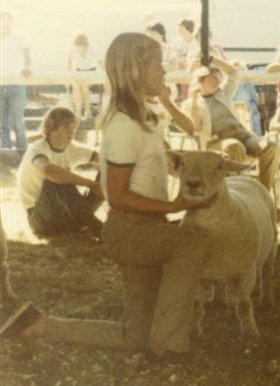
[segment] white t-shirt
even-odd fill
[[[52,150],[45,138],[42,138],[30,145],[25,154],[20,165],[18,173],[18,184],[21,200],[25,209],[28,209],[34,207],[37,199],[39,197],[44,179],[37,167],[33,165],[34,158],[40,155],[46,156],[50,162],[65,169],[72,171],[76,167],[89,162],[93,153],[92,149],[90,149],[75,142],[70,143],[65,150],[60,152]]]
[[[187,44],[181,36],[173,40],[171,44],[176,53],[177,58],[186,57],[188,52],[188,46]]]
[[[157,127],[152,127],[150,132],[144,131],[137,122],[133,120],[125,114],[121,112],[117,112],[113,117],[104,130],[103,138],[100,155],[101,185],[106,198],[108,198],[106,177],[107,173],[107,161],[120,166],[133,165],[133,169],[130,181],[130,190],[145,197],[166,201],[168,200],[167,185],[167,160],[161,130]]]
[[[2,45],[1,52],[2,56],[1,61],[1,70],[3,78],[13,77],[17,77],[21,75],[21,72],[25,66],[23,52],[24,48],[28,48],[28,46],[20,36],[16,33],[9,33],[11,34],[1,36],[1,47]]]
[[[163,59],[162,64],[166,71],[171,70],[175,70],[177,65],[177,58],[176,53],[172,45],[166,44],[164,44],[163,49]]]
[[[94,45],[89,45],[83,56],[74,48],[76,47],[71,48],[68,54],[68,58],[72,61],[72,66],[73,70],[89,70],[93,68],[94,68],[98,69],[99,65],[98,61],[100,57],[99,49]]]

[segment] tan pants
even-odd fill
[[[110,216],[103,229],[103,240],[109,256],[118,261],[122,270],[124,283],[125,301],[125,312],[121,323],[95,320],[69,320],[50,317],[48,325],[49,334],[55,338],[83,342],[99,346],[116,347],[146,347],[150,343],[155,344],[163,349],[178,352],[184,352],[188,350],[189,335],[195,294],[199,280],[202,263],[207,254],[207,248],[205,244],[203,235],[191,230],[167,223],[164,219],[153,216],[130,214],[115,214]]]
[[[131,345],[143,346],[151,342],[167,350],[178,352],[184,352],[188,350],[188,341],[194,297],[199,279],[202,263],[207,254],[207,248],[203,235],[195,231],[179,227],[154,216],[134,214],[117,214],[111,216],[104,228],[103,239],[109,255],[119,262],[123,272],[126,303],[123,324],[126,340]]]
[[[272,189],[277,169],[279,166],[279,152],[276,144],[270,142],[266,139],[259,138],[255,136],[249,136],[243,143],[237,139],[233,138],[222,139],[211,143],[208,148],[210,150],[216,150],[223,151],[228,154],[231,159],[237,162],[242,163],[246,162],[246,156],[248,155],[258,159],[259,163],[259,180],[269,191]]]

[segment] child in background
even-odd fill
[[[73,45],[68,54],[67,63],[67,67],[68,71],[95,71],[100,68],[101,63],[99,57],[99,52],[97,47],[89,42],[87,35],[83,33],[76,36],[74,40]],[[90,98],[89,87],[86,80],[80,80],[79,82],[72,85],[73,89],[73,96],[76,114],[79,120],[81,119],[83,111],[85,118],[91,117],[90,102]]]

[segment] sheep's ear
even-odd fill
[[[174,156],[173,161],[174,169],[177,170],[178,170],[178,169],[183,162],[183,155],[179,153],[176,153]]]
[[[169,157],[172,163],[175,170],[177,170],[179,167],[183,162],[183,154],[186,152],[182,151],[177,151],[171,150],[173,151],[168,151]]]
[[[237,172],[245,170],[252,166],[250,165],[252,164],[242,164],[228,159],[224,159],[224,167],[226,171],[233,171]]]

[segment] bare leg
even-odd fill
[[[81,88],[80,84],[75,83],[72,85],[73,91],[73,96],[75,108],[75,111],[78,118],[80,121],[82,114],[82,97]]]
[[[256,280],[256,271],[254,266],[251,270],[247,275],[245,275],[241,278],[236,288],[237,292],[237,297],[236,312],[240,323],[241,329],[244,335],[248,337],[259,338],[259,332],[256,323],[254,315],[253,306],[251,298],[251,294],[255,284]]]
[[[95,132],[95,144],[96,146],[100,144],[100,134],[102,121],[103,117],[101,113],[99,113],[96,118],[95,121],[95,128],[94,126]]]
[[[88,85],[86,82],[82,82],[80,85],[81,96],[82,104],[84,104],[84,115],[86,119],[90,117],[91,116],[90,101],[90,94]]]

